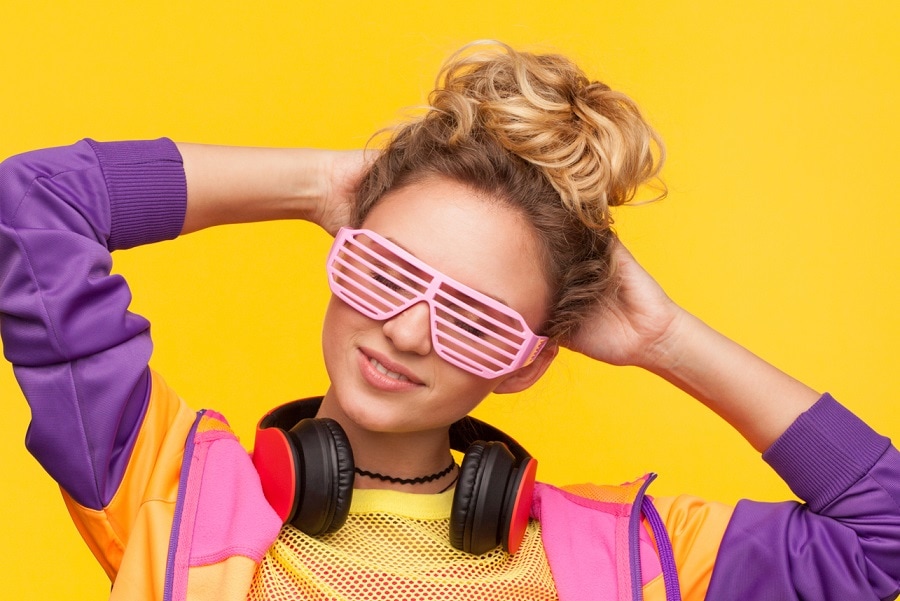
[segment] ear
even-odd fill
[[[500,394],[519,392],[528,388],[536,382],[547,370],[558,353],[559,349],[559,345],[554,341],[549,341],[532,363],[513,372],[501,378],[502,379],[492,392]]]

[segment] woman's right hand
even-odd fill
[[[322,175],[325,191],[321,198],[314,214],[310,219],[333,236],[340,228],[349,224],[353,205],[358,185],[374,159],[374,153],[361,150],[327,151],[322,158]]]

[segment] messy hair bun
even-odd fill
[[[456,115],[456,126],[449,140],[451,144],[468,137],[475,128],[484,128],[506,149],[539,168],[559,194],[563,204],[591,228],[609,226],[609,207],[622,205],[633,198],[638,188],[657,174],[661,163],[653,155],[654,148],[662,155],[662,143],[655,131],[644,121],[636,104],[627,96],[600,82],[590,81],[576,65],[563,56],[521,53],[501,44],[486,50],[477,44],[466,47],[451,58],[442,69],[437,89],[431,95],[431,105],[437,110]]]
[[[384,193],[435,175],[450,178],[520,210],[536,231],[545,251],[545,271],[555,295],[542,333],[559,339],[570,334],[590,308],[613,297],[613,287],[611,208],[631,201],[638,189],[658,174],[664,155],[663,145],[631,99],[602,83],[589,80],[575,64],[560,55],[523,53],[499,43],[474,43],[454,54],[441,70],[425,115],[397,127],[359,188],[353,220],[358,226]]]

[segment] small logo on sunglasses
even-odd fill
[[[549,340],[543,339],[539,340],[523,365],[528,365],[533,362]]]

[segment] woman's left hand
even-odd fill
[[[572,349],[598,360],[617,365],[632,365],[644,368],[668,380],[707,406],[732,425],[761,453],[768,448],[802,412],[808,409],[820,397],[817,392],[774,367],[708,326],[673,302],[656,282],[637,262],[620,241],[612,252],[617,265],[618,293],[610,305],[597,307],[566,345]]]
[[[613,255],[617,292],[611,303],[598,305],[564,346],[600,361],[616,365],[633,365],[648,368],[661,358],[663,344],[683,310],[670,299],[663,290],[620,241],[616,240]]]

